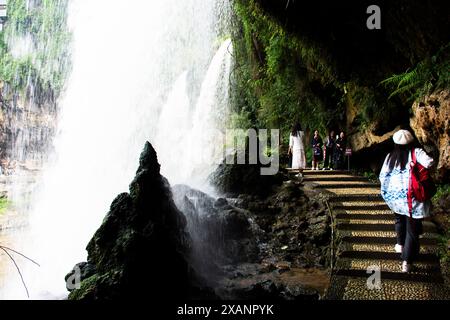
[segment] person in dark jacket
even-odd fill
[[[327,170],[332,170],[333,164],[333,156],[335,145],[336,137],[335,139],[335,134],[334,130],[331,130],[328,136],[325,141],[325,157],[323,169],[324,170],[329,169]]]
[[[344,169],[345,165],[345,159],[346,139],[345,134],[342,130],[341,132],[335,143],[334,158],[333,164],[335,169],[341,170]]]
[[[314,133],[311,143],[313,153],[312,170],[319,170],[318,166],[320,161],[322,161],[322,147],[323,143],[322,139],[319,134],[318,130],[315,130]]]

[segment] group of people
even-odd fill
[[[312,156],[312,170],[319,170],[319,165],[322,161],[324,162],[322,170],[344,169],[345,163],[346,137],[343,131],[336,136],[334,130],[330,130],[329,133],[324,142],[321,137],[318,130],[315,130],[311,140]],[[305,134],[300,124],[296,123],[293,127],[290,135],[288,152],[292,157],[292,163],[291,168],[299,171],[298,175],[301,176],[304,169],[306,169],[305,140]]]
[[[427,170],[433,165],[433,159],[421,148],[413,148],[414,136],[407,130],[399,130],[393,135],[394,149],[386,157],[379,176],[381,187],[381,195],[395,216],[396,243],[392,250],[400,254],[402,272],[410,272],[420,251],[420,236],[423,232],[422,221],[430,215],[430,199],[424,199],[418,200],[411,195],[413,176],[412,169],[417,163]],[[313,152],[312,170],[318,170],[318,163],[324,158],[324,168],[342,168],[344,160],[346,144],[345,135],[342,131],[339,136],[335,137],[335,132],[331,130],[324,143],[316,129],[312,138],[311,145]],[[306,167],[305,146],[304,140],[305,135],[300,125],[296,124],[291,131],[289,143],[289,152],[292,156],[292,168],[299,170],[298,176],[301,176],[303,171]],[[321,155],[323,150],[325,154]]]

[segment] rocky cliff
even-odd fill
[[[450,96],[450,93],[447,89],[439,93],[428,96],[424,99],[424,102],[415,102],[412,108],[413,114],[409,122],[421,144],[428,146],[429,150],[434,156],[435,159],[438,159],[436,170],[436,175],[437,179],[448,182],[450,178]]]
[[[81,288],[71,292],[70,299],[141,299],[158,297],[164,299],[195,297],[193,282],[195,281],[195,276],[187,260],[190,249],[190,239],[185,230],[186,224],[185,216],[178,210],[173,201],[170,187],[166,179],[160,175],[160,166],[157,161],[157,155],[151,144],[147,142],[140,158],[139,168],[133,181],[130,185],[129,193],[120,194],[111,204],[111,208],[100,227],[87,246],[88,261],[79,265],[82,277]]]
[[[255,194],[241,193],[238,198],[215,198],[184,185],[170,187],[166,179],[160,175],[156,152],[148,142],[140,158],[140,166],[128,192],[117,196],[103,222],[87,246],[88,261],[77,264],[65,279],[70,285],[78,275],[81,281],[80,288],[71,291],[68,299],[81,300],[129,299],[161,298],[180,299],[212,298],[239,299],[269,298],[274,299],[318,299],[325,289],[328,281],[327,268],[330,262],[330,221],[324,204],[302,190],[302,183],[292,180],[284,173],[281,178],[285,183],[267,184],[266,197]],[[238,190],[230,189],[235,196]],[[229,179],[239,179],[236,175]],[[232,187],[237,184],[225,184]]]
[[[32,87],[26,92],[19,92],[6,85],[0,89],[0,158],[3,173],[9,174],[19,169],[31,170],[40,168],[50,149],[52,140],[56,132],[57,118],[57,111],[56,100],[51,89],[47,89]]]

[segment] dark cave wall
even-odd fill
[[[287,1],[255,0],[264,12],[276,20],[287,30],[295,35],[301,35],[313,42],[318,43],[333,56],[343,76],[342,80],[353,72],[363,78],[369,73],[379,81],[392,72],[401,71],[432,54],[448,41],[450,35],[448,17],[449,2],[439,0],[429,1],[414,0],[380,1],[353,0],[347,1],[299,1],[293,0],[286,6]],[[381,10],[381,30],[367,30],[366,21],[369,15],[365,10],[372,4],[378,5]],[[371,84],[370,80],[365,84]],[[244,1],[248,3],[253,1]]]
[[[372,163],[362,160],[374,152],[385,154],[391,146],[390,139],[392,131],[400,127],[408,128],[410,119],[412,102],[409,94],[400,94],[390,97],[393,90],[379,83],[393,75],[402,73],[434,55],[447,44],[449,39],[448,6],[445,1],[347,1],[343,2],[307,1],[233,0],[234,11],[232,36],[235,46],[236,67],[233,73],[234,82],[233,103],[239,125],[280,128],[285,144],[293,121],[299,120],[308,132],[318,128],[323,136],[329,128],[346,131],[355,152],[354,164],[368,168],[375,168],[384,155]],[[366,10],[371,3],[381,7],[381,30],[369,30],[366,26],[367,15]]]

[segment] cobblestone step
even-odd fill
[[[411,282],[439,283],[443,283],[444,281],[441,275],[439,270],[433,273],[405,273],[399,272],[385,271],[381,270],[380,276],[381,282],[387,279],[392,280],[401,280]],[[360,277],[366,279],[372,274],[367,272],[367,270],[353,269],[342,269],[335,272],[336,275],[352,277]]]
[[[366,202],[379,201],[383,201],[383,200],[380,194],[359,194],[355,192],[350,194],[349,195],[348,190],[346,190],[347,194],[341,194],[333,196],[330,197],[330,201],[333,202]]]
[[[358,260],[393,260],[400,261],[400,254],[393,252],[383,252],[361,251],[344,251],[339,254],[339,258],[353,259]],[[420,254],[416,257],[416,261],[419,262],[424,263],[439,264],[439,258],[434,254],[422,253],[424,254]]]
[[[394,246],[396,243],[396,238],[394,237],[370,237],[366,236],[354,237],[346,236],[348,237],[342,237],[341,240],[343,242],[357,244],[376,244],[389,245]],[[437,239],[435,238],[421,238],[420,241],[421,245],[433,245],[433,246],[437,245]]]
[[[353,187],[349,188],[345,187],[339,187],[335,186],[337,187],[318,188],[320,189],[324,189],[338,196],[346,196],[356,194],[370,196],[379,196],[381,199],[380,190],[378,187],[370,187],[372,188],[364,187]],[[317,186],[314,187],[317,188]]]
[[[326,176],[317,176],[309,177],[311,176],[305,176],[303,181],[311,181],[320,183],[321,182],[329,182],[333,181],[346,182],[368,182],[367,178],[362,177],[358,177],[349,175],[342,175]]]
[[[337,219],[338,224],[363,225],[368,224],[375,225],[379,224],[386,225],[394,225],[394,221],[389,219],[351,219],[339,218],[341,219]]]
[[[396,234],[394,230],[390,231],[377,231],[357,230],[338,230],[339,235],[343,238],[348,237],[387,237],[396,238]],[[439,234],[433,233],[426,233],[421,236],[423,238],[437,238]]]
[[[395,219],[395,218],[394,214],[390,211],[384,211],[384,213],[378,213],[378,210],[373,213],[363,213],[366,211],[362,211],[362,213],[339,213],[334,216],[338,220],[367,220],[382,221],[386,220],[392,223]]]
[[[381,282],[381,289],[369,289],[367,285],[367,278],[334,275],[331,280],[334,285],[328,291],[324,298],[334,300],[334,299],[351,300],[448,300],[450,296],[449,288],[445,284],[424,282],[414,282],[403,280],[396,280],[386,279]]]
[[[364,204],[364,202],[360,202],[346,203],[345,202],[341,205],[342,204],[334,204],[332,205],[333,209],[335,212],[339,210],[344,211],[364,211],[368,212],[373,211],[389,211],[391,214],[392,212],[388,206],[384,203],[375,202]]]
[[[311,170],[307,169],[309,170],[304,170],[303,173],[306,176],[325,176],[330,175],[328,176],[343,175],[350,175],[352,174],[348,171],[344,170]]]
[[[315,188],[336,189],[370,189],[367,191],[372,191],[371,189],[377,190],[375,191],[378,192],[380,187],[378,184],[370,183],[359,182],[355,182],[350,184],[348,183],[341,183],[343,184],[337,183],[318,183],[315,187]],[[334,191],[332,190],[328,190],[332,192]]]
[[[401,262],[400,257],[398,260],[374,259],[355,259],[341,258],[336,262],[335,270],[353,269],[356,270],[367,270],[374,267],[379,267],[381,271],[392,272],[401,272]],[[423,262],[418,261],[414,263],[411,273],[416,274],[426,274],[437,273],[441,271],[438,263],[429,261]]]
[[[390,244],[368,243],[353,243],[343,242],[340,249],[347,251],[360,251],[383,252],[394,252],[394,244]],[[433,254],[437,254],[439,249],[437,245],[425,245],[421,243],[420,249],[420,253]]]
[[[340,230],[357,231],[395,231],[395,227],[393,223],[389,224],[384,224],[378,223],[380,224],[358,223],[360,224],[352,223],[338,223],[336,228]],[[423,222],[423,228],[424,232],[434,233],[437,232],[437,228],[433,223],[429,222]]]

